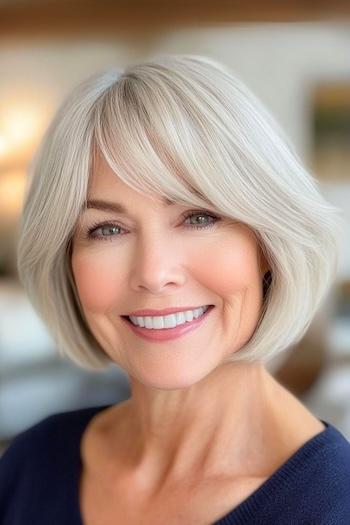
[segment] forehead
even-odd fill
[[[178,204],[183,206],[192,205],[204,206],[212,208],[212,203],[204,193],[190,182],[183,178],[182,182],[189,194],[189,199],[178,198],[172,199],[160,193],[136,190],[128,184],[123,181],[107,162],[104,157],[99,151],[95,151],[92,170],[89,181],[87,195],[87,200],[100,198],[111,200],[122,199],[131,203],[133,202],[141,204],[139,199],[149,199],[157,205],[161,205],[165,207]]]
[[[95,161],[89,182],[87,201],[87,208],[93,207],[100,208],[100,206],[92,206],[93,202],[104,200],[115,200],[114,198],[121,197],[128,201],[130,198],[131,202],[135,198],[140,198],[142,195],[127,184],[117,175],[100,154]],[[174,200],[172,200],[165,196],[157,195],[147,196],[148,197],[164,206],[170,206],[176,204]],[[119,206],[120,210],[117,211],[125,211],[122,206]]]

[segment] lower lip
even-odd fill
[[[163,329],[148,329],[133,325],[128,319],[122,317],[122,319],[130,328],[133,332],[147,340],[156,341],[164,341],[174,339],[183,335],[199,327],[205,320],[214,307],[211,305],[202,316],[198,317],[197,319],[193,319],[193,321],[184,323],[173,328]]]

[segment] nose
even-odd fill
[[[138,240],[137,246],[133,256],[132,266],[130,270],[130,284],[132,289],[139,292],[146,291],[156,295],[182,286],[186,280],[184,264],[185,255],[184,250],[169,234],[169,232],[149,231],[144,236]]]

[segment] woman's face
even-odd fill
[[[205,209],[175,204],[169,205],[138,193],[121,181],[101,158],[95,168],[90,185],[88,199],[123,205],[127,213],[90,208],[85,211],[73,236],[72,269],[83,310],[91,331],[109,357],[130,376],[146,385],[164,389],[174,389],[190,386],[209,374],[250,339],[258,322],[262,305],[262,279],[267,267],[255,237],[249,228],[244,225],[208,212],[203,215]],[[182,310],[204,305],[214,305],[194,329],[170,339],[156,340],[147,339],[134,331],[131,324],[122,317],[140,309],[162,309],[180,306]],[[142,331],[155,334],[156,329]],[[191,217],[185,215],[195,211],[195,215]]]

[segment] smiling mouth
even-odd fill
[[[133,323],[128,315],[121,315],[121,317],[134,327],[143,329],[158,331],[170,330],[170,331],[185,325],[194,324],[198,319],[198,321],[208,312],[214,308],[214,305],[208,305],[205,310],[201,315],[196,318],[195,317],[190,321],[186,321],[185,323],[177,324],[178,325],[172,327],[156,328],[148,327],[150,328],[143,327]],[[148,316],[144,316],[142,317],[146,317]]]
[[[127,323],[131,330],[133,332],[138,336],[154,343],[163,343],[170,340],[178,338],[187,334],[200,327],[205,321],[215,307],[212,304],[203,314],[189,322],[182,323],[172,327],[164,328],[149,328],[136,325],[125,315],[119,316]]]

